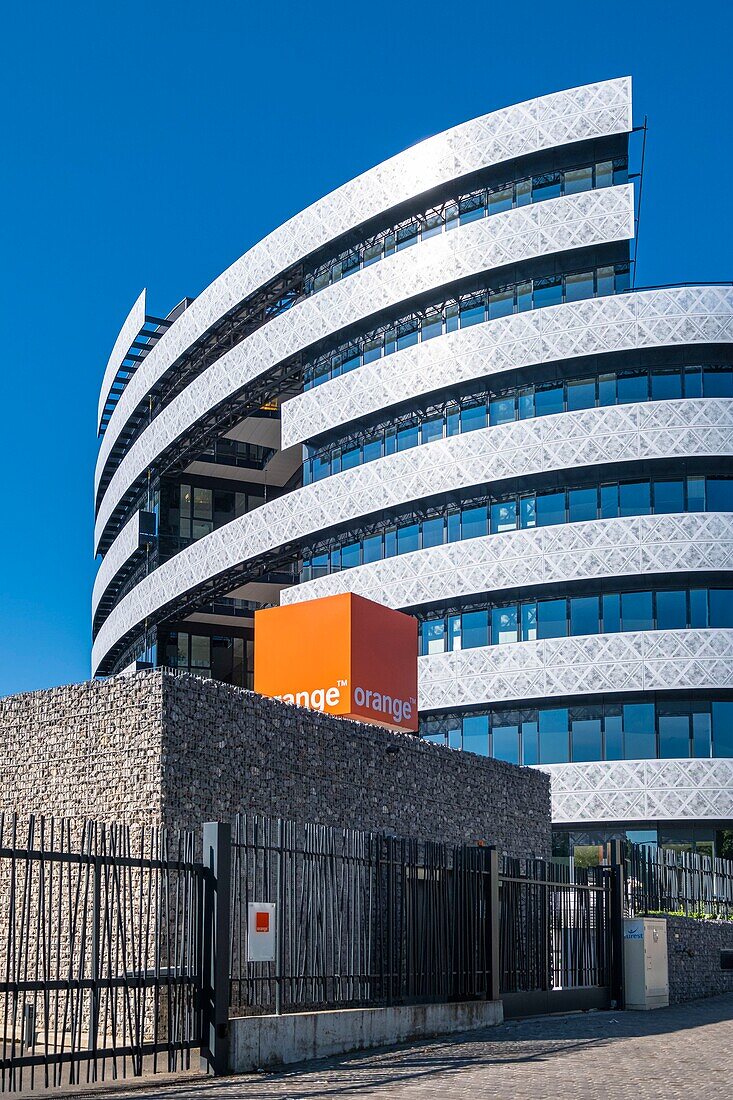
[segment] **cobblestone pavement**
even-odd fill
[[[478,1098],[496,1100],[596,1100],[661,1100],[733,1098],[733,994],[646,1013],[598,1013],[511,1021],[499,1027],[416,1045],[336,1058],[285,1071],[212,1080],[198,1077],[166,1084],[165,1079],[114,1094],[120,1100],[168,1100],[312,1100],[336,1097],[416,1100]]]

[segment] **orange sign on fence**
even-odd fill
[[[418,723],[417,700],[417,621],[412,617],[351,593],[346,593],[255,612],[255,690],[263,694],[323,712],[378,724],[397,730],[416,732]]]

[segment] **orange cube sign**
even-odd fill
[[[385,726],[390,729],[416,732],[418,727],[417,694],[417,665],[418,647],[417,620],[410,616],[349,592],[255,612],[255,649],[254,688],[261,694],[319,711]]]

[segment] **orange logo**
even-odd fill
[[[255,612],[255,690],[265,695],[323,712],[378,724],[397,730],[417,731],[417,621],[412,617],[350,593],[338,595]]]
[[[266,911],[257,911],[255,915],[255,932],[270,932],[270,914]]]

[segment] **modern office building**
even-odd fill
[[[635,171],[641,136],[633,132],[630,79],[616,79],[532,100],[462,124],[391,158],[312,205],[253,247],[200,294],[163,317],[149,315],[143,291],[124,323],[107,365],[100,396],[95,549],[102,557],[93,595],[93,672],[105,676],[139,665],[171,665],[248,686],[252,667],[253,609],[348,590],[416,614],[421,623],[420,704],[422,735],[459,748],[551,770],[558,849],[620,835],[724,851],[733,820],[733,292],[730,283],[641,288],[634,269]],[[679,193],[684,226],[670,225],[683,254],[690,213]]]

